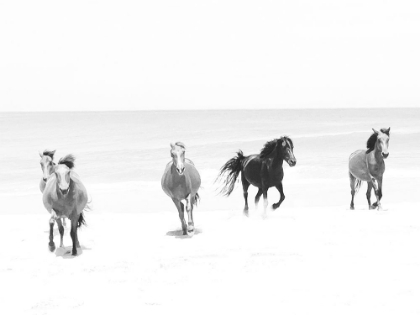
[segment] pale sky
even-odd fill
[[[232,109],[340,107],[420,107],[420,1],[325,0],[223,1],[178,0],[88,1],[44,1],[25,0],[21,1],[1,1],[0,9],[0,111],[41,110],[129,110],[152,109]]]

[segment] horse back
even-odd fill
[[[350,155],[349,160],[349,171],[352,175],[361,180],[368,181],[372,180],[371,179],[367,166],[366,155],[366,150],[357,150]]]
[[[259,155],[250,155],[243,160],[242,176],[245,176],[245,179],[253,185],[260,188],[263,186],[270,187],[274,186],[278,184],[283,180],[284,174],[281,161],[278,163],[273,163],[273,159],[265,158],[260,158]]]

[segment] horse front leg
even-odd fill
[[[276,187],[280,194],[280,198],[279,202],[272,205],[272,206],[274,210],[278,208],[284,200],[285,199],[285,195],[284,195],[282,182],[279,183],[281,184],[276,185]]]
[[[62,224],[61,219],[57,219],[56,221],[57,223],[60,235],[60,247],[64,247],[63,243],[64,229],[63,225]]]
[[[72,255],[75,256],[77,255],[77,244],[78,240],[77,235],[77,225],[78,219],[76,218],[72,218],[71,221],[71,229],[70,234],[72,241]]]
[[[372,207],[371,203],[371,199],[370,201],[371,195],[371,191],[373,187],[373,186],[372,182],[368,182],[368,185],[366,195],[369,207],[370,210],[375,209],[376,205],[374,204]]]
[[[174,203],[177,208],[182,227],[183,235],[187,235],[187,227],[186,222],[184,216],[184,205],[178,200],[174,198],[172,199]]]
[[[193,209],[191,193],[186,197],[185,202],[185,208],[188,216],[188,220],[187,233],[190,237],[194,232],[194,225],[192,213]]]
[[[264,207],[263,218],[266,218],[267,216],[268,198],[267,200],[268,196],[268,189],[266,188],[262,188],[263,192],[263,199]]]
[[[378,209],[376,210],[382,210],[382,205],[381,207],[380,200],[381,192],[380,192],[376,183],[375,179],[372,179],[372,183],[377,200],[372,206],[375,208],[377,207]]]
[[[54,226],[54,221],[51,221],[50,219],[49,225],[50,225],[49,242],[49,250],[52,252],[54,252],[55,248],[55,244],[53,240],[54,238],[54,232],[53,234]]]
[[[378,210],[382,210],[382,205],[381,207],[380,201],[382,197],[382,177],[381,177],[377,179],[378,183],[378,184],[377,188],[376,185],[374,186],[375,192],[377,199],[377,203],[376,201],[373,205],[373,209],[374,208],[378,207]]]

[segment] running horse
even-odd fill
[[[258,206],[259,199],[263,194],[264,204],[264,216],[266,216],[266,209],[268,205],[267,196],[268,189],[271,187],[276,187],[280,194],[280,199],[277,203],[273,204],[273,209],[277,209],[281,205],[285,198],[282,181],[284,177],[283,164],[284,160],[292,167],[296,165],[296,159],[293,152],[294,146],[292,141],[289,137],[283,136],[284,137],[267,142],[259,154],[245,156],[241,150],[238,151],[236,156],[229,160],[221,169],[217,180],[224,178],[224,185],[220,192],[228,197],[232,193],[236,181],[240,173],[242,182],[243,194],[245,201],[244,214],[248,217],[248,189],[251,184],[257,187],[258,191],[255,200],[255,205]]]
[[[48,178],[45,189],[43,193],[43,202],[46,209],[51,214],[50,223],[49,247],[50,251],[55,251],[55,245],[53,239],[53,231],[54,221],[59,222],[59,218],[67,218],[71,220],[71,229],[70,233],[72,240],[72,255],[77,255],[77,248],[80,248],[77,234],[77,230],[81,225],[86,224],[83,213],[84,209],[88,208],[88,201],[87,192],[79,177],[73,170],[75,159],[73,155],[67,155],[60,159],[54,170],[54,173]],[[59,247],[63,247],[63,235],[60,229],[61,242]]]
[[[193,209],[199,199],[198,191],[201,184],[201,178],[193,162],[185,157],[186,146],[181,142],[177,142],[174,144],[170,143],[172,161],[167,164],[161,180],[162,189],[172,200],[177,208],[182,227],[183,235],[194,235]],[[188,226],[186,223],[184,216],[184,209],[186,210],[188,217]]]
[[[383,210],[380,201],[382,197],[382,191],[383,175],[385,171],[385,164],[384,160],[388,157],[389,153],[388,149],[390,134],[390,129],[383,128],[378,131],[372,128],[374,132],[369,138],[367,142],[367,150],[358,150],[352,153],[349,158],[349,174],[352,199],[351,200],[350,209],[354,211],[354,197],[360,188],[362,181],[367,181],[368,185],[366,196],[368,201],[369,209],[374,209]],[[372,187],[374,190],[377,200],[372,206],[370,200]]]
[[[55,150],[51,151],[47,150],[44,150],[42,154],[40,152],[39,154],[41,158],[40,163],[41,168],[42,170],[43,176],[40,181],[39,186],[41,193],[44,191],[48,177],[54,172],[54,169],[56,165],[53,160],[54,160],[54,155],[56,151]],[[61,219],[57,220],[57,223],[59,227],[60,234],[64,234],[64,229],[62,226],[66,226],[66,221],[64,217],[62,220],[62,225],[61,223]]]

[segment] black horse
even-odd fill
[[[289,137],[283,136],[284,137],[267,142],[259,154],[244,156],[240,149],[236,156],[228,161],[221,169],[218,178],[219,180],[224,177],[224,186],[220,192],[228,197],[233,190],[234,186],[240,172],[241,173],[243,192],[245,201],[244,214],[248,216],[248,189],[251,183],[259,189],[255,199],[256,206],[262,194],[264,201],[264,217],[266,214],[266,209],[268,204],[267,197],[267,192],[269,188],[275,186],[278,190],[280,194],[280,199],[278,203],[273,204],[273,209],[277,209],[285,199],[282,182],[284,176],[283,165],[283,159],[292,167],[296,165],[296,159],[293,153],[293,142]]]

